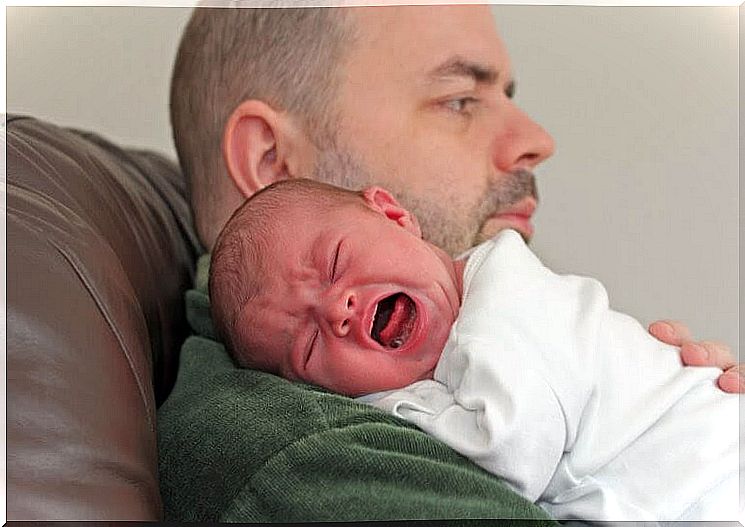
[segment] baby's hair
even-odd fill
[[[239,321],[250,323],[250,317],[242,317],[244,309],[250,302],[261,294],[264,282],[261,278],[271,272],[271,262],[266,260],[269,249],[278,243],[275,233],[281,219],[286,218],[290,210],[308,210],[308,222],[321,211],[347,204],[357,204],[367,209],[360,193],[308,179],[288,179],[269,185],[246,200],[231,216],[218,237],[211,255],[209,286],[212,319],[217,334],[240,366],[266,370],[272,370],[269,365],[261,361],[262,353],[257,353],[253,343],[246,342],[245,333],[236,326]]]

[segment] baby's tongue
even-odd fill
[[[380,331],[380,339],[384,346],[390,346],[392,341],[398,337],[403,337],[405,330],[405,326],[411,317],[409,312],[410,308],[407,300],[404,295],[398,295],[395,302],[391,315],[385,327]]]

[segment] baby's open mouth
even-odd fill
[[[396,293],[385,298],[378,302],[371,331],[372,338],[386,348],[396,349],[404,345],[411,335],[415,327],[416,317],[416,308],[412,299],[404,293]]]

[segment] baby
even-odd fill
[[[210,279],[211,308],[216,327],[237,363],[356,397],[410,421],[473,460],[558,519],[607,520],[732,520],[743,517],[738,502],[738,397],[716,388],[716,368],[683,368],[677,349],[655,340],[632,318],[609,309],[605,288],[592,278],[556,275],[542,265],[515,231],[505,231],[456,260],[422,239],[417,220],[385,190],[375,187],[356,193],[308,180],[288,180],[271,186],[253,196],[227,223],[213,250]]]

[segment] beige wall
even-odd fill
[[[518,101],[556,137],[557,154],[538,171],[543,199],[534,246],[537,252],[558,270],[596,276],[607,285],[613,305],[647,322],[663,316],[686,320],[702,338],[721,339],[736,348],[738,340],[738,150],[738,8],[632,8],[497,6],[494,14],[510,51],[518,80]]]
[[[555,270],[597,276],[607,285],[613,305],[647,322],[664,316],[684,319],[700,337],[723,340],[736,348],[738,337],[738,8],[626,8],[494,6],[495,16],[511,54],[518,83],[518,102],[555,135],[558,147],[555,157],[538,171],[543,200],[537,219],[536,250]],[[178,36],[188,17],[188,8],[15,8],[7,10],[7,111],[33,114],[62,124],[95,130],[125,144],[149,147],[173,156],[167,112],[168,81]]]
[[[7,35],[7,113],[26,113],[49,119],[59,124],[90,129],[104,134],[125,144],[148,147],[174,156],[168,118],[168,94],[170,75],[180,34],[190,15],[190,8],[108,7],[8,7],[6,13]]]

